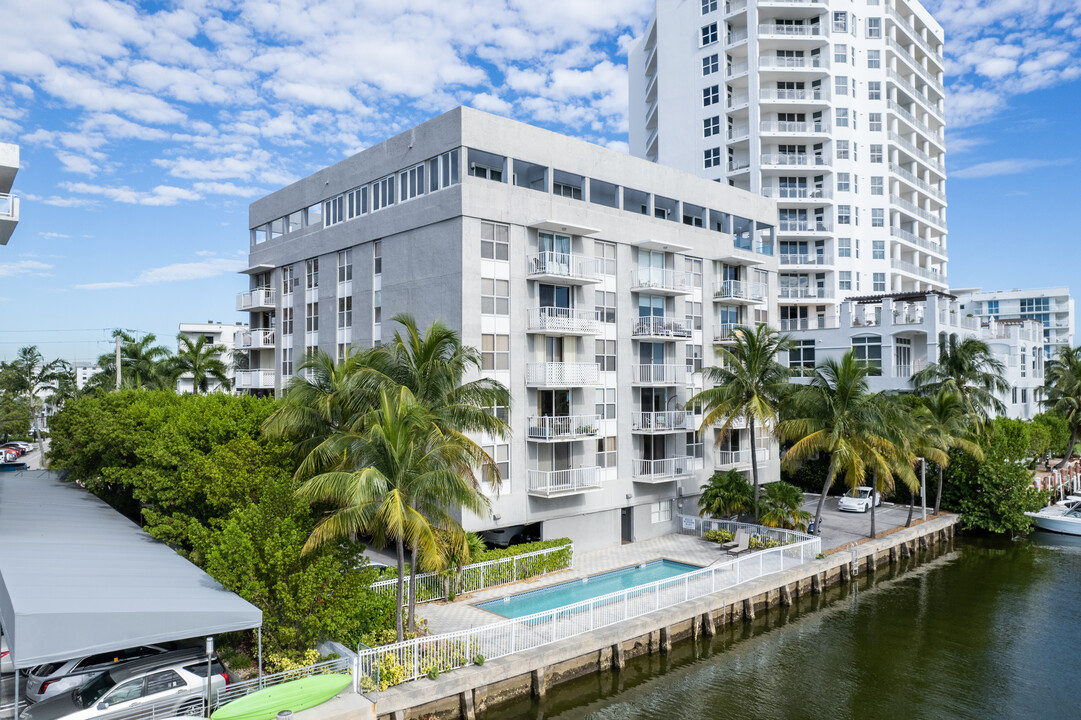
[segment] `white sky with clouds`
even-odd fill
[[[0,359],[12,355],[19,343],[38,342],[46,354],[88,360],[101,351],[108,326],[151,331],[170,341],[180,320],[241,320],[232,308],[247,250],[247,202],[459,104],[468,104],[625,151],[627,87],[624,47],[645,27],[652,0],[596,2],[577,0],[418,0],[407,2],[182,0],[167,6],[88,0],[4,0],[0,37],[0,140],[21,144],[23,165],[16,182],[24,218],[8,246],[0,249]],[[1079,186],[1075,178],[1077,120],[1081,99],[1081,0],[930,0],[930,6],[946,29],[949,66],[951,283],[994,285],[1066,284],[1078,276],[1016,265],[997,275],[982,247],[1004,223],[985,223],[987,205],[978,198],[1012,197],[1020,226],[1035,238],[1055,243],[1076,225],[1038,182]],[[1075,243],[1062,246],[1081,260]]]

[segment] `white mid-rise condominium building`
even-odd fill
[[[985,323],[991,318],[1000,320],[1015,319],[1028,319],[1037,321],[1042,325],[1045,345],[1044,354],[1047,359],[1053,359],[1060,350],[1074,347],[1075,305],[1068,286],[1025,290],[991,291],[976,290],[961,298],[966,312],[979,318]]]
[[[231,390],[235,384],[235,366],[234,362],[236,351],[250,349],[255,341],[247,325],[240,323],[232,324],[210,321],[204,323],[180,323],[178,329],[179,335],[184,336],[194,343],[199,337],[204,337],[206,346],[217,348],[221,351],[218,357],[226,366]],[[177,393],[194,393],[193,377],[190,373],[185,373],[177,379]],[[221,391],[220,383],[212,378],[210,378],[209,392]]]
[[[19,145],[0,143],[0,245],[6,245],[19,221],[19,198],[11,194],[15,177],[19,169],[20,159]]]
[[[849,295],[947,290],[943,59],[943,30],[924,7],[910,0],[660,0],[646,32],[629,50],[631,154],[772,198],[780,204],[778,228],[780,328],[787,331],[837,326],[836,306]]]

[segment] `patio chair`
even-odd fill
[[[731,556],[737,556],[750,550],[749,542],[750,540],[750,533],[744,530],[737,531],[735,542],[735,546],[727,549],[727,553]]]
[[[747,547],[749,544],[749,532],[740,528],[736,533],[733,540],[720,545],[720,550],[731,553],[731,551],[742,546]]]

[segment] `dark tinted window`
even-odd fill
[[[64,665],[63,661],[59,663],[52,663],[41,665],[33,669],[32,673],[39,677],[46,677],[55,674]]]
[[[168,670],[163,672],[152,674],[146,678],[146,694],[151,695],[187,686],[180,676],[174,670]]]
[[[205,661],[197,664],[186,666],[185,670],[203,678],[207,677],[207,665]],[[212,675],[219,675],[226,672],[225,668],[217,658],[213,659],[211,666]]]

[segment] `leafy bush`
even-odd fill
[[[816,459],[808,460],[802,463],[798,468],[791,472],[781,469],[781,480],[796,486],[803,492],[820,493],[824,485],[829,465],[829,456],[823,456]],[[844,491],[843,484],[835,482],[831,490],[839,493]]]
[[[272,674],[297,669],[315,664],[322,660],[320,654],[314,649],[309,649],[300,654],[292,656],[281,653],[271,653],[264,658],[264,665],[267,672]]]
[[[758,536],[751,535],[748,545],[751,550],[767,549],[782,546],[784,543],[772,538],[760,539]]]
[[[1071,434],[1068,421],[1062,416],[1051,413],[1041,413],[1033,418],[1033,424],[1038,425],[1045,429],[1048,434],[1048,449],[1054,457],[1063,457],[1067,451]]]
[[[733,533],[727,530],[721,529],[719,530],[708,530],[704,532],[702,537],[706,540],[718,543],[722,543],[731,542],[734,538]]]

